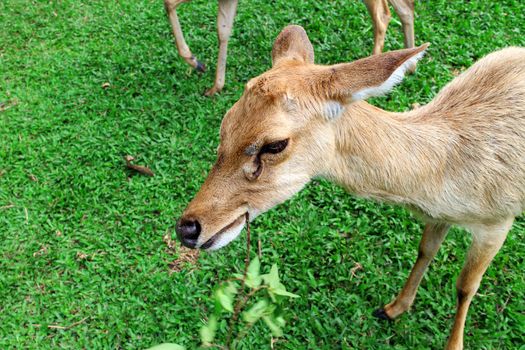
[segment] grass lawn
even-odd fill
[[[212,69],[203,76],[191,70],[178,56],[161,0],[83,1],[39,1],[5,0],[0,3],[0,348],[32,349],[99,349],[104,348],[141,349],[163,342],[178,342],[193,350],[199,342],[198,331],[211,306],[209,296],[213,286],[243,267],[245,237],[214,254],[201,253],[195,264],[182,264],[180,246],[168,247],[163,236],[174,236],[174,221],[198,189],[215,158],[220,122],[224,113],[238,99],[248,79],[269,69],[272,42],[280,30],[289,23],[302,24],[308,31],[320,63],[338,63],[369,55],[373,40],[371,22],[361,1],[241,1],[229,50],[226,90],[211,99],[201,95],[212,83],[218,43],[215,32],[217,1],[198,1],[180,6],[179,14],[187,40],[195,55]],[[452,230],[425,277],[413,309],[391,324],[373,318],[370,312],[393,299],[402,286],[417,255],[421,224],[405,210],[356,198],[324,181],[315,181],[293,199],[255,220],[251,233],[262,240],[262,262],[267,267],[278,262],[286,288],[302,297],[290,301],[284,337],[274,344],[274,349],[443,349],[452,324],[455,304],[455,281],[471,238],[461,229]],[[485,54],[510,45],[525,45],[525,2],[517,0],[487,1],[417,1],[416,43],[431,42],[428,54],[420,63],[416,74],[408,77],[391,95],[371,102],[389,110],[406,110],[415,102],[426,103],[459,72]],[[465,344],[468,349],[525,349],[525,219],[518,219],[506,242],[486,274],[471,307],[467,322]],[[242,349],[267,349],[271,339],[262,323],[244,340]],[[155,173],[155,177],[131,176],[122,158],[126,153],[135,156],[138,164],[148,165]],[[386,50],[403,47],[400,22],[394,17],[387,36]],[[58,330],[53,325],[72,327]]]

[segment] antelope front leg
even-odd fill
[[[383,50],[386,31],[390,20],[391,16],[388,6],[387,0],[363,0],[371,17],[373,22],[374,34],[374,43],[373,54],[380,54]]]
[[[446,224],[432,223],[425,226],[420,244],[418,256],[415,264],[402,290],[395,300],[381,309],[376,310],[373,315],[379,318],[384,319],[391,320],[397,317],[410,308],[415,298],[417,291],[419,285],[429,264],[434,257],[442,243],[449,229],[450,225]]]
[[[216,70],[216,76],[214,86],[206,91],[205,95],[210,96],[222,90],[225,82],[225,76],[227,57],[227,48],[232,29],[237,6],[238,0],[219,0],[219,8],[217,22],[217,27],[219,43],[219,52]]]
[[[498,225],[476,227],[472,229],[473,239],[472,244],[467,255],[465,264],[459,276],[456,284],[457,292],[457,309],[453,327],[446,349],[449,350],[459,350],[463,349],[463,342],[464,326],[468,310],[473,297],[478,290],[482,277],[490,263],[501,247],[504,242],[513,222],[514,218],[510,218]]]
[[[191,52],[188,46],[185,41],[184,37],[179,21],[176,11],[176,8],[182,3],[192,1],[190,0],[164,0],[165,8],[169,18],[172,27],[172,31],[175,38],[176,44],[179,54],[184,60],[198,71],[203,73],[205,70],[205,66],[200,62],[196,58]]]

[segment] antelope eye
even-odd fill
[[[259,154],[263,154],[267,153],[272,154],[276,154],[281,152],[287,147],[289,139],[284,139],[286,140],[282,140],[266,144],[262,147],[259,153]]]

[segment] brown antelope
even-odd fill
[[[205,95],[210,96],[222,90],[225,82],[225,78],[227,55],[227,48],[232,29],[237,6],[238,0],[219,0],[219,4],[217,22],[217,27],[219,43],[219,51],[214,86],[205,92]],[[179,54],[184,60],[199,72],[205,72],[205,67],[192,53],[185,41],[176,10],[180,4],[192,0],[164,0],[165,6],[172,28]],[[380,54],[383,48],[386,30],[391,17],[388,5],[387,0],[363,0],[373,20],[374,34],[374,45],[373,54]],[[401,20],[405,37],[405,47],[409,48],[414,46],[414,0],[388,0],[391,4]],[[415,68],[415,66],[409,67],[412,72]]]
[[[251,219],[289,198],[314,177],[323,177],[340,184],[355,195],[401,204],[412,210],[426,222],[416,262],[403,289],[394,301],[374,313],[382,319],[394,319],[410,308],[425,270],[438,250],[451,224],[471,230],[473,239],[465,264],[457,280],[457,313],[447,349],[462,349],[463,329],[469,305],[489,264],[502,245],[515,217],[525,209],[525,48],[508,48],[488,55],[447,85],[429,104],[405,113],[386,112],[362,100],[385,93],[402,80],[405,71],[421,57],[428,45],[376,55],[353,62],[326,66],[314,64],[314,50],[305,32],[300,26],[288,26],[278,35],[272,50],[273,68],[248,82],[241,97],[226,114],[221,125],[218,158],[202,187],[184,212],[176,227],[177,233],[184,246],[213,250],[224,246],[239,235],[245,223],[246,212]]]

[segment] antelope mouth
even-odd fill
[[[232,222],[220,230],[204,243],[200,247],[201,249],[208,250],[216,250],[222,248],[236,238],[240,233],[246,222],[246,212]]]

